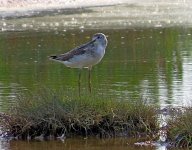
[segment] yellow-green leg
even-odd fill
[[[89,92],[91,93],[92,92],[91,81],[91,68],[92,67],[88,68],[88,73],[89,71],[88,78],[88,82]]]

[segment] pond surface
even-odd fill
[[[23,4],[12,8],[0,7],[0,30],[0,112],[5,111],[12,105],[14,105],[14,98],[17,93],[27,90],[34,91],[39,88],[46,87],[57,90],[61,89],[70,91],[72,93],[78,93],[78,69],[70,69],[59,63],[53,62],[48,59],[48,55],[63,53],[90,40],[91,36],[97,32],[101,32],[107,35],[108,41],[108,45],[105,56],[101,62],[92,69],[92,82],[93,94],[108,98],[125,99],[130,100],[144,99],[153,104],[157,104],[163,107],[169,105],[176,106],[191,105],[192,99],[192,28],[192,2],[179,0],[175,1],[170,0],[166,2],[151,0],[139,2],[125,0],[126,4],[101,7],[88,7],[88,4],[83,7],[68,9],[54,7],[54,9],[43,10],[31,8],[24,9]],[[87,140],[79,138],[75,139],[68,139],[63,142],[59,141],[51,141],[41,142],[33,141],[29,142],[21,141],[8,141],[0,140],[0,149],[4,150],[25,149],[91,149],[95,150],[100,149],[139,149],[128,143],[131,139],[113,139],[107,140],[89,139]],[[82,70],[82,93],[88,93],[88,73],[86,69]],[[146,148],[149,149],[167,149],[162,146],[155,148]]]
[[[134,140],[130,139],[119,138],[111,139],[87,139],[77,138],[73,138],[71,139],[67,139],[64,141],[63,142],[58,140],[59,141],[47,141],[41,142],[43,141],[11,141],[9,142],[5,141],[1,141],[0,144],[0,149],[3,150],[43,150],[41,149],[48,150],[93,150],[99,150],[103,149],[108,150],[128,150],[126,149],[133,150],[137,149],[140,150],[146,149],[149,150],[154,150],[157,148],[153,147],[148,148],[144,147],[138,147],[133,145]],[[157,150],[161,150],[160,146],[159,148],[158,146]]]
[[[192,47],[192,30],[188,28],[144,28],[142,29],[132,29],[86,30],[82,31],[78,30],[43,32],[38,31],[34,32],[25,31],[19,32],[4,32],[0,33],[1,38],[0,41],[0,68],[1,72],[0,77],[0,84],[1,108],[6,107],[6,103],[10,103],[17,92],[24,90],[34,90],[40,87],[47,87],[55,89],[73,90],[74,92],[78,92],[77,79],[78,81],[78,69],[67,68],[63,64],[50,61],[47,56],[54,54],[58,54],[66,52],[76,46],[89,41],[92,35],[97,32],[104,32],[108,37],[109,44],[106,50],[106,54],[101,63],[92,68],[92,83],[93,91],[107,97],[115,97],[118,99],[137,99],[142,98],[147,99],[150,103],[164,105],[188,105],[191,100],[192,88],[192,84],[190,80],[192,77],[192,59],[191,55]],[[83,68],[82,75],[82,91],[88,91],[87,82],[88,71]]]

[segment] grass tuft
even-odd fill
[[[180,110],[180,113],[178,113],[170,118],[168,122],[169,128],[168,132],[168,136],[172,142],[174,146],[179,147],[186,147],[191,148],[192,146],[192,107],[187,107],[189,108],[182,108],[182,110]]]
[[[43,137],[47,137],[51,135],[55,137],[63,135],[66,137],[71,136],[77,135],[86,136],[110,137],[119,136],[131,136],[144,134],[147,135],[157,130],[158,128],[156,112],[156,108],[153,107],[140,100],[136,101],[129,101],[109,99],[104,98],[97,96],[90,96],[89,94],[79,97],[78,96],[61,91],[55,91],[48,89],[41,89],[34,94],[28,93],[19,94],[16,98],[15,106],[14,106],[5,114],[0,114],[0,124],[3,132],[10,136],[17,137],[21,139],[34,138],[38,136],[43,135]]]

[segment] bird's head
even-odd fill
[[[106,36],[102,33],[96,33],[94,36],[93,34],[92,41],[94,41],[95,44],[100,44],[105,47],[107,46],[107,40]]]

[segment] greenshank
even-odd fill
[[[102,59],[105,53],[105,51],[107,44],[107,40],[106,36],[102,33],[95,33],[97,34],[93,35],[92,40],[89,42],[75,48],[66,53],[58,55],[53,55],[49,57],[52,60],[63,63],[66,66],[72,68],[78,68],[80,69],[79,74],[78,84],[79,88],[79,96],[80,94],[80,87],[81,69],[84,68],[88,68],[89,73],[88,77],[89,83],[89,90],[91,94],[91,72],[92,66],[93,66],[99,63]]]

